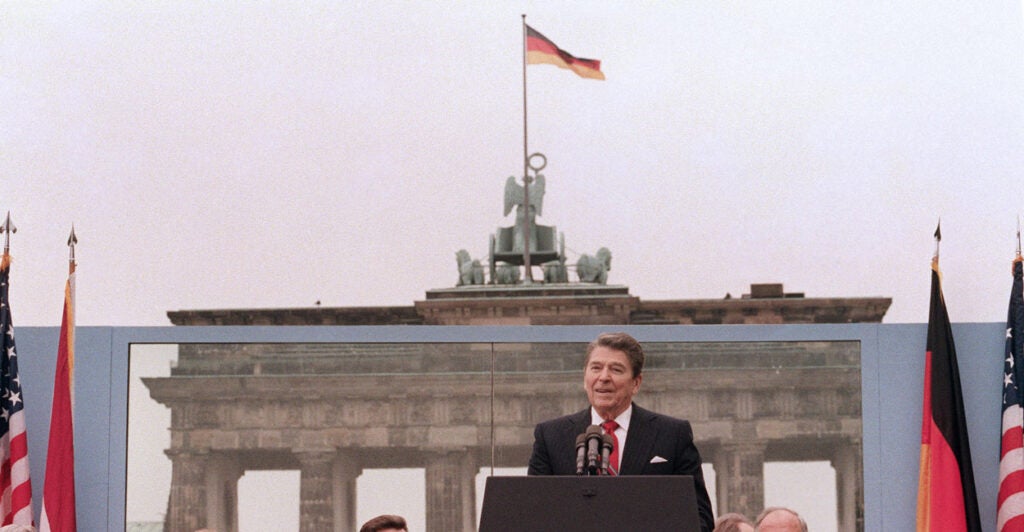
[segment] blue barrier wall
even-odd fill
[[[130,344],[282,342],[289,343],[334,342],[588,342],[608,326],[534,327],[351,327],[319,326],[311,327],[78,327],[76,340],[75,409],[76,489],[79,530],[124,530],[127,427],[128,353]],[[803,341],[854,340],[861,341],[865,530],[901,531],[914,529],[921,421],[921,410],[926,324],[855,324],[851,325],[651,326],[615,327],[648,342],[723,341]],[[994,530],[1000,426],[1000,405],[1005,325],[996,323],[953,325],[959,361],[984,530]],[[59,328],[28,327],[15,329],[26,407],[36,512],[40,507],[54,369]]]

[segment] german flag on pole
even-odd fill
[[[526,40],[527,64],[550,64],[573,71],[578,75],[585,78],[602,80],[606,77],[600,70],[600,61],[593,59],[578,58],[559,48],[550,40],[526,24]]]
[[[930,312],[927,333],[924,384],[923,415],[917,512],[917,531],[941,532],[982,531],[980,521],[957,361],[951,328],[941,288],[941,276],[937,254],[932,263]]]

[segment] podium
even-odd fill
[[[578,530],[642,530],[646,532],[701,532],[693,476],[519,476],[515,477],[487,477],[479,532],[560,532]]]

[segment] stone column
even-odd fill
[[[863,506],[861,441],[857,438],[836,449],[831,461],[836,473],[836,481],[838,532],[855,532],[863,530]]]
[[[765,445],[756,443],[728,443],[722,445],[717,451],[713,462],[716,474],[717,515],[729,512],[738,512],[753,518],[764,508],[764,459]]]
[[[218,452],[209,455],[206,468],[206,488],[207,526],[217,531],[232,532],[238,532],[238,481],[244,472],[234,456]]]
[[[208,527],[206,472],[209,455],[207,451],[176,449],[170,449],[165,451],[172,461],[172,475],[165,529],[175,531],[191,531]]]
[[[425,471],[426,493],[426,532],[472,532],[476,530],[475,504],[475,479],[478,466],[472,454],[465,450],[436,452],[428,454]]]
[[[332,482],[334,474],[333,463],[336,455],[335,451],[319,450],[294,452],[300,463],[300,532],[322,532],[334,529],[334,498]]]
[[[362,473],[362,467],[350,456],[342,454],[337,456],[333,468],[333,480],[335,488],[333,495],[334,527],[334,532],[345,532],[357,530],[356,514],[357,492],[357,479]]]

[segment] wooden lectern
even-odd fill
[[[693,478],[689,476],[518,476],[518,477],[487,477],[479,532],[546,532],[624,530],[641,530],[647,532],[701,532]]]

